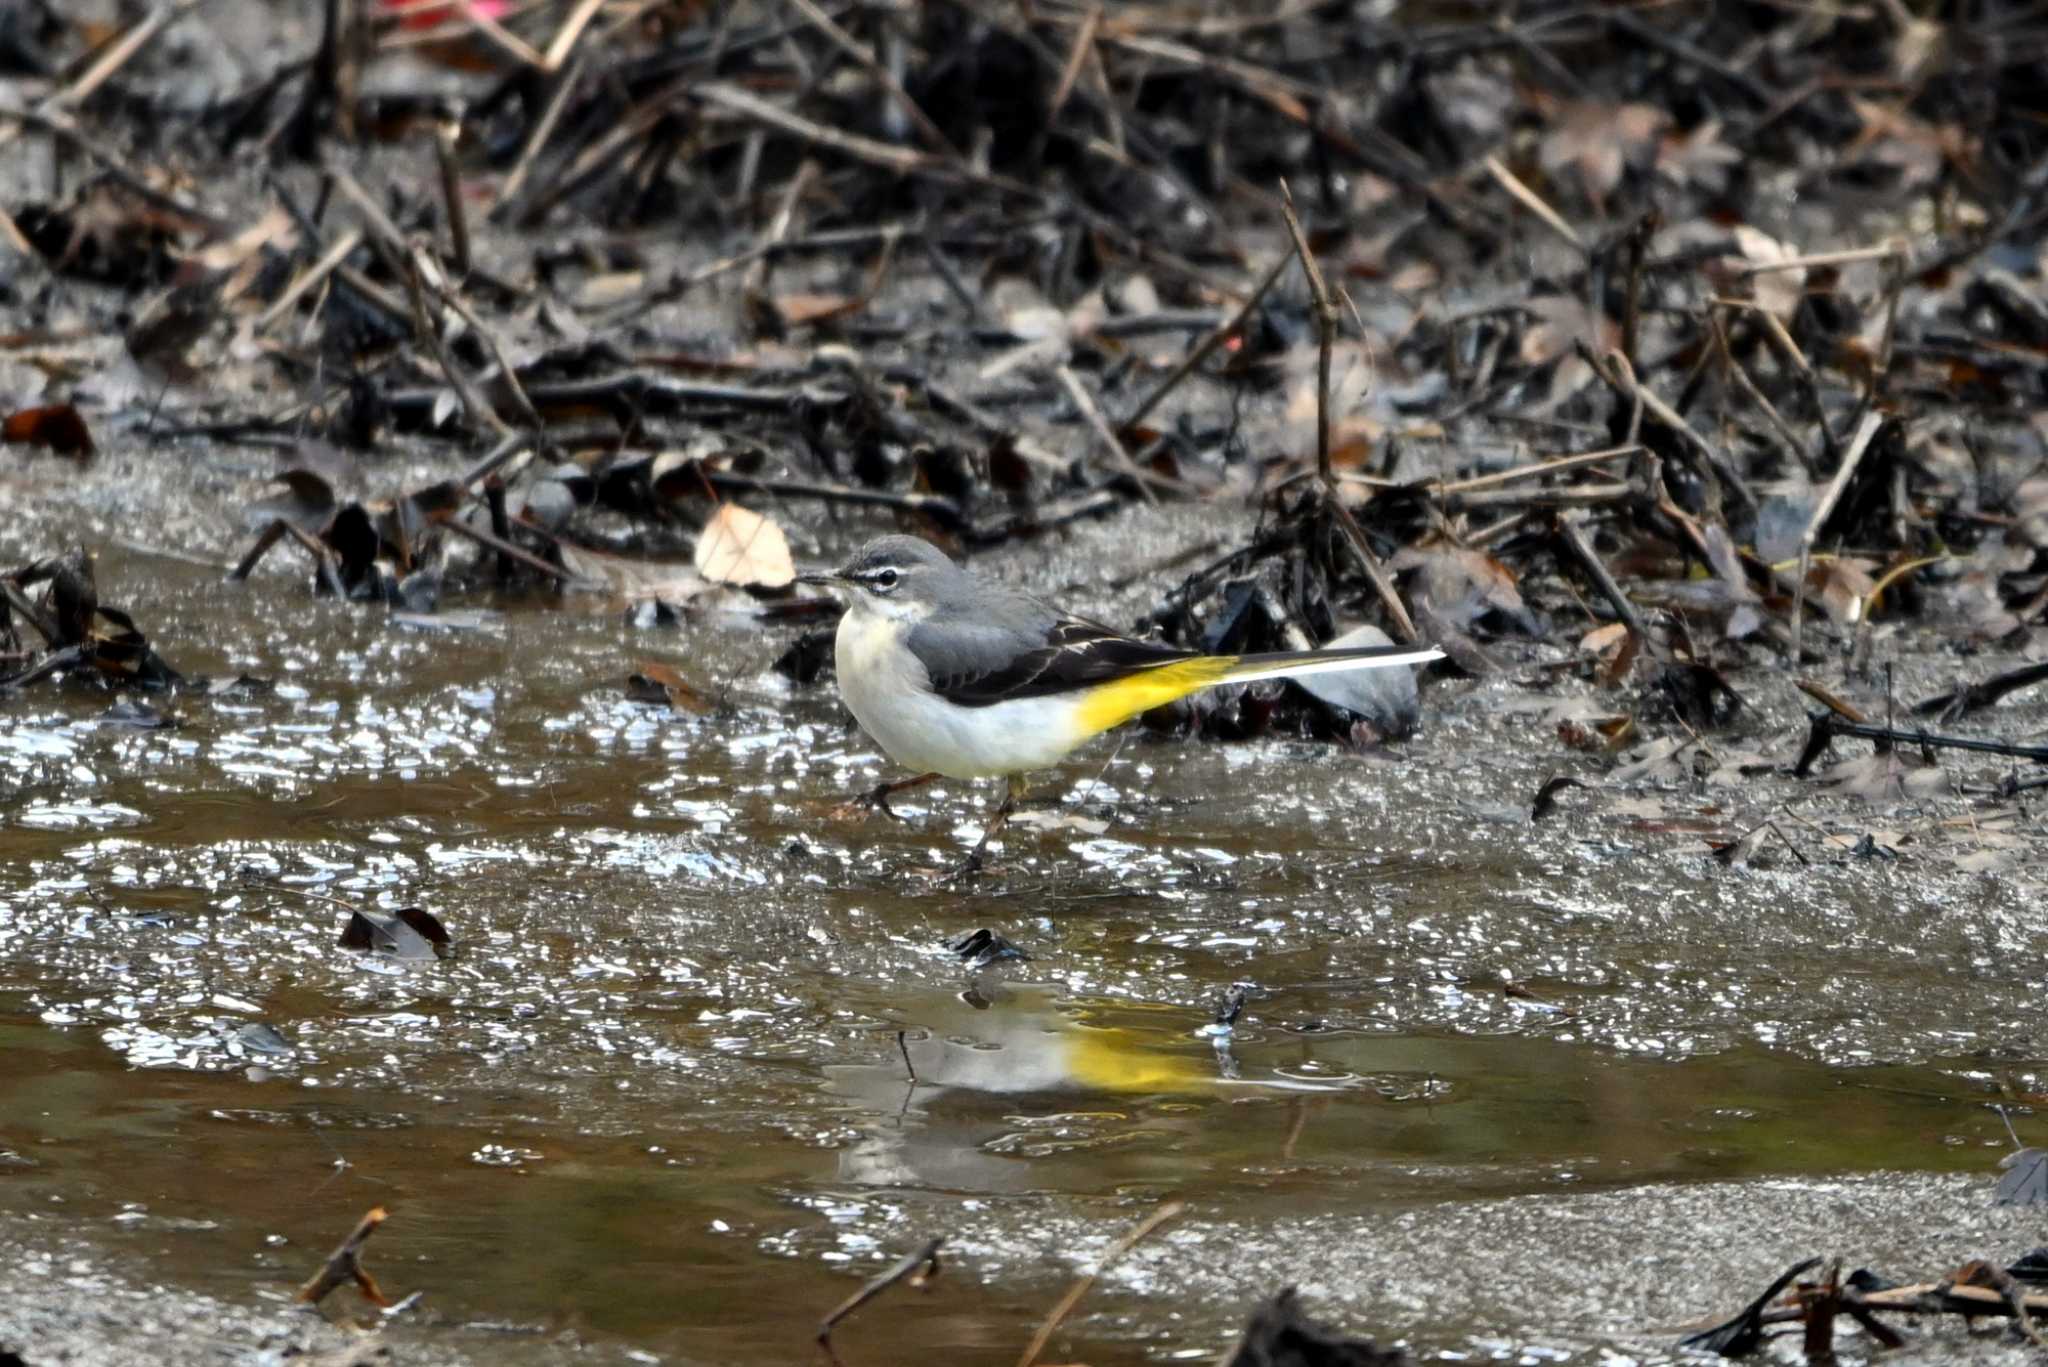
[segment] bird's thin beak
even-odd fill
[[[798,574],[795,581],[800,584],[833,587],[841,585],[845,582],[843,576],[835,571],[815,571]]]

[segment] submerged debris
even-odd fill
[[[330,1293],[341,1286],[353,1282],[365,1299],[380,1307],[389,1307],[392,1303],[386,1298],[361,1262],[361,1254],[368,1240],[388,1217],[384,1207],[375,1207],[366,1213],[347,1237],[329,1256],[318,1271],[299,1287],[294,1299],[317,1305]]]
[[[1398,1367],[1409,1360],[1399,1349],[1379,1349],[1371,1340],[1352,1337],[1318,1323],[1303,1310],[1296,1289],[1290,1285],[1256,1306],[1237,1344],[1218,1359],[1218,1367]]]
[[[0,577],[0,665],[0,689],[23,687],[57,675],[92,681],[106,687],[168,688],[181,682],[181,676],[159,657],[128,613],[100,604],[91,557],[81,548],[30,565]],[[43,650],[36,651],[23,641],[15,624],[16,616],[42,638]],[[40,598],[32,600],[25,591],[38,584],[48,584]]]
[[[944,1236],[934,1236],[883,1272],[870,1279],[825,1316],[818,1329],[816,1341],[834,1367],[840,1367],[841,1361],[831,1342],[833,1331],[855,1312],[891,1287],[901,1283],[920,1290],[928,1287],[941,1271],[938,1252],[944,1242]]]
[[[1765,1292],[1728,1323],[1681,1339],[1681,1346],[1733,1357],[1748,1356],[1762,1345],[1769,1325],[1801,1323],[1806,1360],[1815,1363],[1833,1362],[1833,1325],[1840,1315],[1847,1315],[1884,1347],[1899,1348],[1906,1340],[1877,1317],[1881,1313],[1918,1315],[2003,1316],[2013,1318],[2021,1332],[2038,1345],[2041,1341],[2033,1317],[2048,1313],[2048,1293],[2028,1290],[2029,1284],[2048,1284],[2048,1249],[2035,1249],[2008,1267],[1974,1259],[1941,1280],[1902,1286],[1861,1268],[1844,1278],[1834,1263],[1818,1281],[1800,1280],[1823,1260],[1808,1259],[1783,1272]]]
[[[399,959],[416,961],[447,957],[452,943],[450,935],[437,917],[421,908],[407,907],[387,915],[353,908],[337,943],[342,948],[388,955]]]
[[[946,949],[970,968],[978,971],[999,963],[1028,961],[1032,956],[999,934],[985,928],[980,928],[944,942]]]

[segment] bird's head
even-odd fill
[[[967,574],[934,545],[915,536],[896,534],[870,540],[836,571],[800,574],[798,581],[839,590],[847,597],[849,612],[909,623],[920,622],[970,584]]]

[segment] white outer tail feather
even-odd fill
[[[1241,666],[1228,672],[1220,682],[1240,683],[1280,677],[1300,677],[1308,675],[1425,664],[1445,657],[1441,650],[1434,647],[1372,658],[1320,657],[1313,651],[1292,659],[1266,660]]]

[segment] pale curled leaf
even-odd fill
[[[695,567],[710,582],[770,588],[786,587],[794,582],[795,571],[786,536],[777,524],[759,514],[731,503],[720,505],[699,535],[694,554]]]

